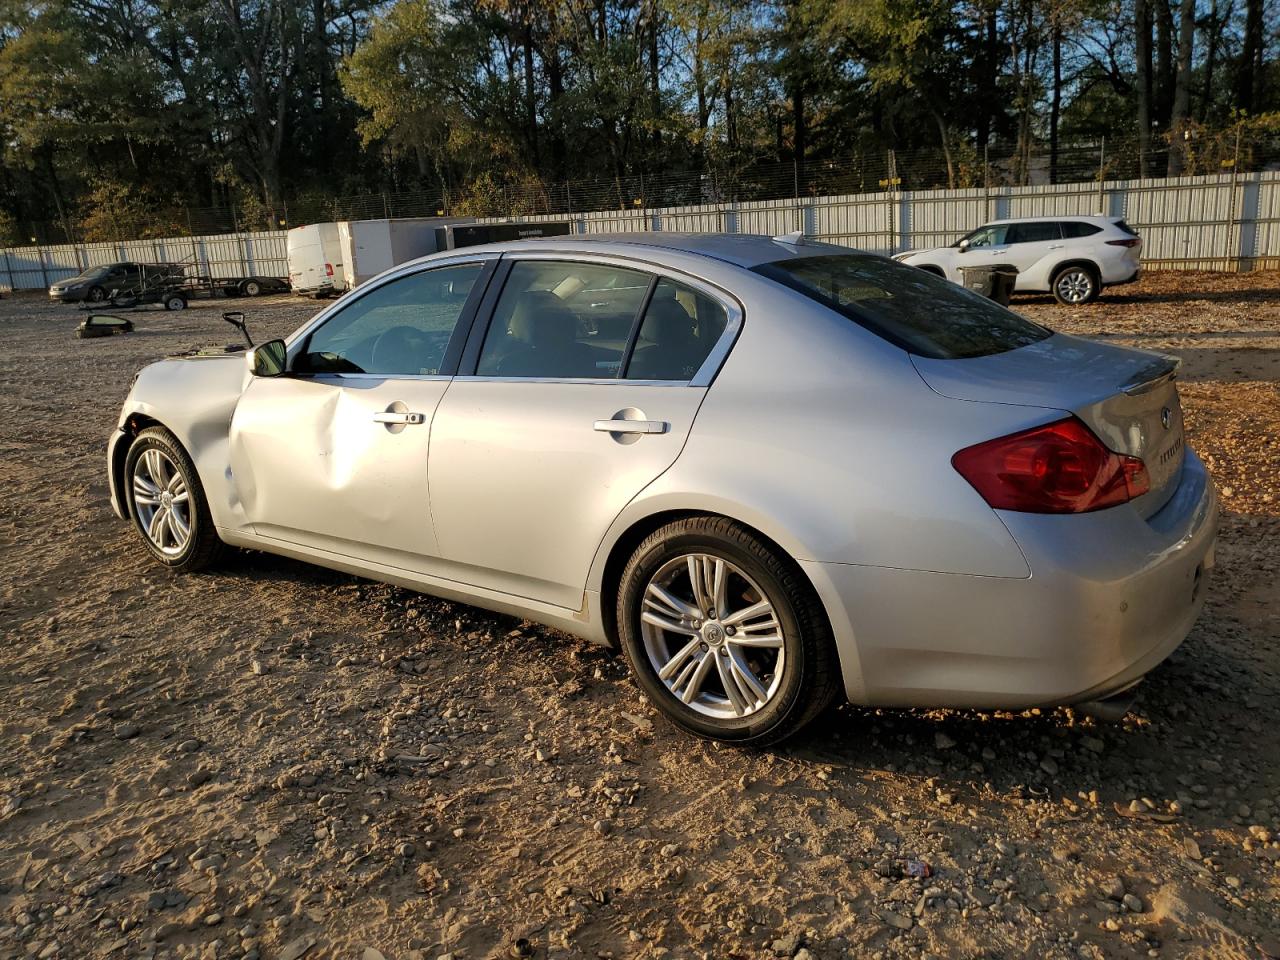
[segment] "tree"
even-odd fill
[[[1195,0],[1181,0],[1180,6],[1176,74],[1175,85],[1169,125],[1169,135],[1171,140],[1168,164],[1168,176],[1180,175],[1184,168],[1184,140],[1189,113],[1192,61],[1195,25],[1194,10]]]

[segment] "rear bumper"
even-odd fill
[[[937,707],[1018,708],[1063,704],[1101,698],[1131,685],[1169,656],[1187,636],[1201,610],[1212,561],[1218,514],[1216,495],[1203,464],[1189,451],[1178,491],[1160,512],[1145,520],[1127,506],[1073,517],[1000,513],[1033,572],[1025,579],[969,576],[838,564],[804,563],[830,612],[850,700],[868,705]]]
[[[1118,286],[1135,282],[1140,278],[1142,270],[1140,265],[1134,267],[1131,273],[1123,274],[1118,279],[1110,279],[1104,278],[1103,283],[1104,287]]]
[[[335,284],[331,281],[316,285],[306,286],[296,286],[290,285],[291,291],[297,295],[315,297],[326,296],[335,292]]]

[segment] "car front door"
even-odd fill
[[[582,606],[588,570],[607,529],[629,501],[671,465],[679,455],[714,371],[736,332],[742,314],[729,297],[694,280],[608,258],[569,259],[530,255],[507,261],[492,285],[490,322],[476,324],[459,372],[436,412],[429,469],[431,503],[441,555],[453,580],[574,610]]]
[[[1005,224],[993,224],[978,228],[964,238],[951,261],[947,279],[960,284],[964,283],[962,272],[965,268],[986,266],[1006,262],[1005,257],[1007,250],[1005,239],[1008,228]]]
[[[253,378],[237,405],[230,433],[230,463],[246,517],[257,535],[404,569],[430,572],[437,550],[427,491],[427,462],[433,415],[449,383],[474,313],[497,259],[474,256],[403,273],[353,293],[290,344],[288,373],[281,377]]]

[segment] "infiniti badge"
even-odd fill
[[[1171,409],[1168,407],[1164,407],[1161,412],[1161,421],[1163,426],[1167,429],[1169,428],[1171,420]]]

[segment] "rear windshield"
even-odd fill
[[[868,254],[850,254],[790,259],[756,266],[754,271],[804,294],[913,354],[931,358],[950,359],[978,357],[1009,351],[1047,338],[1052,332],[1025,319],[989,300],[924,270]]]

